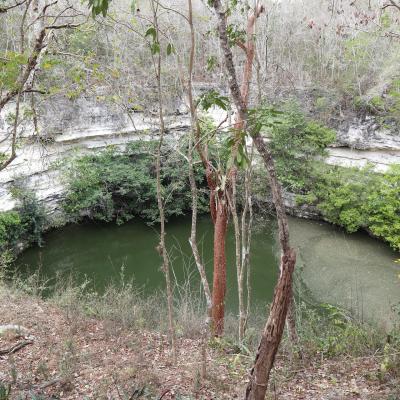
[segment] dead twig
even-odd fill
[[[40,389],[42,390],[49,387],[54,385],[60,382],[61,380],[58,378],[51,380],[47,382],[46,382],[39,386]]]
[[[9,348],[8,349],[0,350],[0,356],[3,355],[13,354],[14,353],[18,351],[28,345],[33,344],[33,341],[31,340],[25,340],[21,342],[20,342]]]
[[[162,400],[163,397],[170,392],[170,389],[166,389],[168,390],[165,390],[159,398],[159,400]]]

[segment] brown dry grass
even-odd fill
[[[96,319],[88,317],[77,311],[73,314],[48,301],[0,286],[0,325],[13,323],[25,326],[33,338],[33,344],[27,346],[12,355],[0,356],[0,382],[12,385],[11,399],[136,399],[170,399],[174,398],[189,399],[225,399],[242,398],[247,378],[247,370],[252,358],[234,354],[222,342],[207,346],[206,366],[207,374],[205,380],[201,376],[202,357],[201,353],[202,340],[198,337],[178,339],[178,362],[175,366],[170,363],[170,350],[167,337],[153,329],[130,329],[109,319]],[[269,393],[270,399],[383,399],[392,400],[400,398],[400,392],[388,382],[384,383],[379,380],[379,359],[374,357],[344,358],[322,361],[315,358],[308,358],[302,361],[291,361],[283,354],[279,357]],[[0,338],[0,351],[22,340],[14,335]]]

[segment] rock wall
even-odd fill
[[[95,153],[111,145],[122,148],[129,142],[137,140],[150,140],[158,135],[158,125],[157,116],[147,116],[142,113],[132,112],[129,116],[115,105],[86,98],[82,98],[72,101],[63,98],[59,98],[44,104],[39,133],[35,136],[33,126],[27,121],[21,125],[21,143],[17,152],[17,158],[4,170],[0,172],[0,211],[10,210],[16,205],[9,191],[15,180],[23,180],[25,185],[35,191],[38,197],[46,206],[50,214],[57,213],[64,194],[64,188],[57,163],[68,157],[78,154]],[[372,116],[362,119],[356,118],[351,121],[346,121],[337,128],[337,142],[329,150],[329,156],[326,161],[331,164],[346,166],[363,166],[371,162],[378,171],[385,171],[391,164],[400,163],[400,133],[380,128]],[[177,113],[166,117],[167,140],[175,140],[190,128],[190,119],[183,104],[176,106]],[[317,216],[314,211],[297,207],[293,198],[288,194],[285,202],[292,214],[312,219]],[[13,110],[9,106],[0,116],[0,141],[6,138],[11,129],[6,115]],[[224,119],[224,115],[214,110],[212,116],[218,123]],[[0,143],[0,151],[7,151],[7,140]]]
[[[4,170],[0,172],[0,211],[6,211],[15,208],[15,202],[10,193],[9,189],[16,181],[21,180],[29,188],[33,189],[39,198],[47,208],[50,215],[59,211],[59,205],[64,193],[64,188],[58,165],[63,159],[79,154],[96,153],[109,146],[115,146],[122,149],[127,143],[137,140],[149,140],[158,135],[158,126],[157,117],[146,116],[141,113],[133,113],[129,117],[116,107],[109,104],[82,99],[73,102],[61,99],[49,105],[41,120],[39,136],[34,134],[33,126],[26,122],[21,128],[21,142],[17,151],[17,158]],[[171,115],[166,117],[166,129],[167,139],[174,140],[190,128],[190,120],[187,115]],[[0,140],[5,139],[12,128],[7,121],[7,113],[11,109],[6,109],[0,117]],[[7,151],[7,142],[0,143],[0,151]]]
[[[398,128],[382,128],[373,116],[369,116],[362,118],[355,118],[350,121],[345,121],[337,128],[337,141],[329,150],[329,156],[326,161],[331,164],[349,167],[359,167],[364,166],[368,163],[372,164],[376,170],[382,172],[387,170],[391,164],[400,164],[400,132]]]

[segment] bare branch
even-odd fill
[[[396,1],[394,0],[389,0],[389,3],[386,4],[382,6],[382,9],[385,9],[389,7],[395,7],[399,12],[400,10],[400,4],[396,3]]]
[[[27,0],[23,0],[19,2],[18,2],[13,5],[5,7],[0,7],[0,14],[2,13],[6,13],[6,12],[23,4],[26,3]]]
[[[6,93],[0,100],[0,112],[6,104],[20,92],[21,92],[29,77],[33,69],[36,67],[38,59],[42,49],[44,48],[44,41],[46,34],[46,29],[42,29],[37,38],[33,49],[23,72],[15,84],[13,89]]]
[[[83,25],[86,21],[81,23],[75,24],[69,24],[71,23],[56,25],[49,25],[44,28],[48,30],[52,29],[54,30],[61,29],[71,29],[79,27]]]

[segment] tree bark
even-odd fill
[[[228,218],[228,208],[225,199],[221,194],[216,202],[216,207],[214,229],[214,266],[213,281],[212,304],[213,304],[212,313],[213,334],[216,336],[222,336],[224,329],[225,299],[226,287],[226,263],[225,246]]]
[[[246,392],[245,400],[264,400],[268,384],[271,369],[272,369],[282,336],[288,309],[292,296],[292,278],[296,260],[296,252],[290,247],[289,236],[289,228],[281,192],[281,188],[277,178],[274,162],[271,153],[265,144],[261,135],[254,135],[253,140],[258,151],[262,158],[267,171],[278,223],[279,239],[282,254],[280,266],[280,276],[274,294],[273,302],[256,357],[254,365],[250,375],[250,380]]]
[[[245,307],[244,290],[244,275],[245,269],[249,267],[248,258],[248,253],[250,248],[251,236],[250,230],[251,226],[246,224],[246,218],[249,203],[248,198],[252,194],[248,193],[249,187],[248,181],[251,179],[251,164],[245,174],[245,205],[242,211],[242,224],[240,230],[236,206],[236,190],[237,172],[234,166],[230,172],[232,191],[231,209],[233,217],[235,235],[236,261],[238,289],[239,315],[239,342],[243,341],[245,332],[245,328],[248,315],[249,306]],[[237,42],[238,46],[245,52],[246,58],[245,64],[243,70],[242,82],[240,92],[244,107],[247,108],[249,99],[250,88],[250,84],[252,77],[252,67],[255,54],[254,33],[255,23],[258,17],[265,9],[257,3],[255,10],[249,17],[247,22],[246,37],[246,43]],[[239,136],[245,128],[245,114],[239,112],[236,114],[235,129]],[[251,299],[247,297],[247,303]],[[238,151],[237,147],[232,150]],[[249,284],[249,279],[246,283]]]
[[[170,271],[169,260],[166,247],[165,238],[166,234],[165,225],[165,211],[162,191],[161,174],[161,150],[163,143],[165,131],[163,104],[161,82],[161,75],[162,71],[161,66],[161,54],[159,51],[155,61],[153,56],[157,84],[157,88],[159,112],[159,140],[157,149],[156,162],[157,197],[160,220],[160,240],[158,249],[163,261],[162,268],[165,276],[167,296],[169,334],[169,338],[171,343],[173,364],[176,364],[177,356],[175,334],[175,328],[173,314],[173,295]],[[156,33],[156,39],[158,43],[159,37],[159,28],[158,24],[157,7],[152,0],[153,22]]]
[[[292,249],[281,257],[281,274],[274,292],[273,302],[272,303],[269,316],[263,332],[253,367],[250,373],[250,380],[246,389],[245,400],[264,400],[268,386],[270,372],[274,363],[276,355],[282,336],[284,328],[287,311],[290,299],[288,295],[291,291],[292,287],[292,276],[296,260],[295,252]]]
[[[224,314],[226,286],[226,262],[225,247],[228,218],[228,208],[223,190],[218,192],[219,177],[208,157],[207,145],[202,143],[200,127],[193,99],[192,78],[194,62],[195,42],[193,24],[192,1],[188,0],[189,11],[188,20],[191,32],[191,48],[189,56],[189,69],[188,92],[192,129],[195,139],[195,147],[200,157],[204,167],[208,187],[210,191],[210,213],[214,228],[214,247],[213,270],[213,285],[211,294],[206,276],[204,267],[201,262],[196,241],[196,215],[197,205],[195,193],[196,191],[194,177],[191,170],[189,175],[192,193],[192,206],[195,206],[192,211],[192,225],[190,243],[197,267],[199,271],[207,302],[208,314],[211,318],[211,330],[214,335],[219,336],[223,335],[224,323]],[[192,158],[188,161],[192,163]]]

